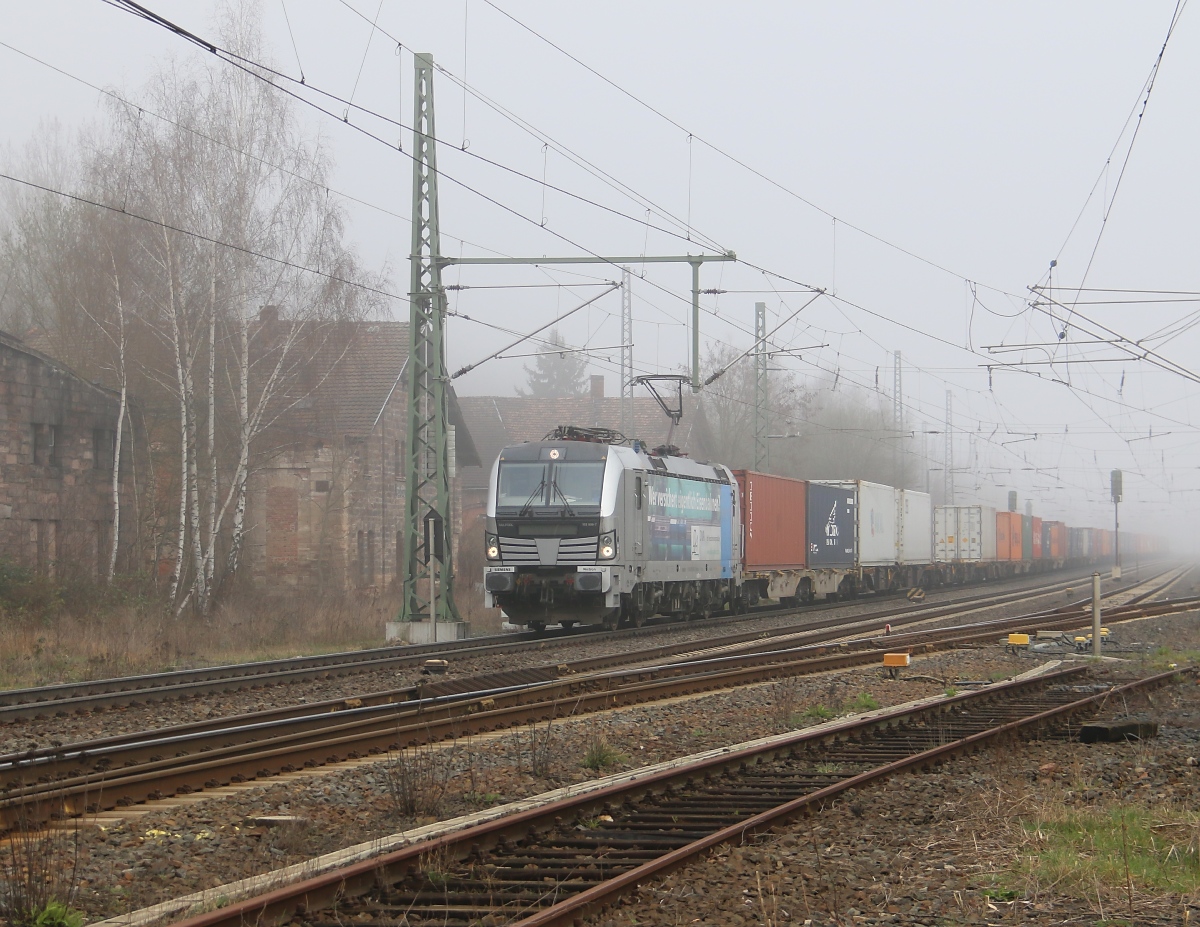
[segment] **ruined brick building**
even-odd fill
[[[398,578],[403,546],[408,389],[406,374],[409,345],[407,324],[395,322],[365,322],[358,325],[346,347],[340,347],[321,382],[292,409],[268,435],[269,453],[252,475],[249,487],[247,565],[254,583],[262,588],[332,590],[391,587]],[[455,428],[455,455],[460,466],[479,468],[478,458],[452,391],[449,398],[451,423]]]
[[[107,569],[113,526],[113,465],[119,406],[118,394],[76,376],[70,369],[11,334],[0,331],[0,558],[50,576],[105,576]],[[129,569],[127,539],[134,525],[125,512],[132,507],[127,450],[123,449],[121,467],[122,532],[119,569]]]

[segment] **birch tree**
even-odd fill
[[[157,464],[153,522],[171,558],[165,593],[178,614],[191,609],[205,614],[223,585],[241,569],[247,525],[248,487],[252,476],[282,445],[266,437],[333,374],[356,321],[379,308],[353,285],[368,280],[344,242],[344,217],[326,182],[332,165],[323,142],[303,133],[288,98],[261,76],[213,61],[194,67],[167,65],[138,96],[138,108],[114,100],[106,129],[86,141],[77,171],[80,185],[90,198],[152,221],[115,216],[103,234],[121,241],[100,278],[104,295],[81,298],[80,279],[95,291],[96,257],[107,243],[73,239],[70,234],[93,207],[57,202],[19,210],[0,246],[28,296],[29,318],[60,342],[64,361],[78,360],[95,378],[121,386],[121,418],[126,416],[126,388],[137,395]],[[255,60],[264,60],[255,7],[227,8],[219,25],[223,44]],[[86,355],[97,326],[121,336],[108,339],[102,362]]]

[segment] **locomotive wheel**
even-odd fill
[[[538,621],[531,621],[529,624],[529,628],[537,634],[543,634],[546,626],[544,622]]]
[[[619,613],[615,611],[605,615],[602,619],[602,626],[605,631],[616,631],[619,625]]]
[[[574,620],[564,620],[560,623],[564,630],[569,630],[575,626],[578,622]]]

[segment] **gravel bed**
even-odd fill
[[[88,713],[77,713],[0,725],[0,753],[6,753],[188,723],[256,711],[340,698],[412,686],[423,678],[415,667],[252,689],[186,699],[138,704]],[[768,613],[734,621],[665,624],[659,632],[628,638],[619,637],[592,641],[587,634],[547,641],[528,651],[451,660],[453,674],[468,675],[639,650],[671,642],[684,643],[747,630],[786,627],[797,623],[796,616],[776,616]],[[862,599],[833,610],[814,613],[814,621],[837,614],[849,620],[902,601]],[[1018,614],[1030,610],[1029,603],[1019,603],[971,613],[970,620]],[[944,589],[926,597],[925,606],[982,590],[979,586]],[[1031,585],[1028,578],[994,585],[997,593],[1014,591]],[[953,617],[930,622],[929,628],[954,623]]]
[[[959,681],[982,680],[1023,672],[1046,658],[1033,654],[1013,654],[991,647],[934,654],[916,659],[907,677],[890,681],[876,668],[827,674],[545,724],[531,730],[475,737],[321,775],[299,775],[186,806],[158,804],[128,818],[55,830],[38,850],[49,871],[69,877],[76,888],[75,904],[92,919],[112,916],[431,822],[595,777],[600,772],[583,767],[588,748],[603,739],[618,756],[603,773],[638,767],[817,722],[812,706],[842,711],[864,692],[884,706],[939,693]],[[897,795],[885,789],[905,788],[936,812],[941,795],[977,782],[950,769],[951,774],[904,781],[865,793],[857,801],[883,812],[895,803]],[[728,886],[740,907],[748,884],[720,875],[729,868],[728,853],[703,866],[713,906],[707,923],[736,923],[718,918],[733,896],[720,897],[721,886]],[[1196,615],[1157,620],[1146,632],[1179,648],[1195,633]],[[610,923],[677,923],[674,919],[647,921],[646,908],[658,910],[660,888],[647,888],[640,903],[621,908]],[[944,869],[927,879],[930,897],[946,885]],[[869,818],[852,816],[829,826],[835,834]],[[906,835],[914,834],[922,813],[902,816]],[[837,843],[847,865],[856,859],[854,843]],[[684,882],[665,883],[661,892],[680,891]],[[1053,757],[1070,745],[1040,748]],[[285,822],[262,822],[265,816],[286,816]],[[978,760],[967,767],[980,776]],[[1190,717],[1200,718],[1199,703]]]
[[[1187,682],[1112,707],[1112,717],[1130,715],[1160,722],[1160,737],[1140,743],[1086,745],[1069,741],[1024,744],[1004,751],[1002,763],[996,750],[954,760],[931,772],[905,775],[845,796],[812,817],[789,824],[738,847],[726,847],[621,901],[614,909],[584,922],[591,927],[675,927],[679,925],[943,925],[1158,925],[1200,923],[1200,755],[1200,686]],[[1028,862],[1051,843],[1047,833],[1029,823],[1043,818],[1053,822],[1084,809],[1106,815],[1122,809],[1151,810],[1162,820],[1160,835],[1188,859],[1192,875],[1187,892],[1168,892],[1120,877],[1120,858],[1113,859],[1117,877],[1083,884],[1048,879]],[[1142,622],[1147,637],[1179,651],[1200,651],[1200,616],[1196,612]],[[1084,841],[1071,849],[1084,857],[1094,852]],[[1190,825],[1178,833],[1172,818],[1186,818]]]
[[[1158,741],[1134,744],[1033,743],[1008,752],[999,764],[994,752],[951,761],[932,773],[905,775],[847,796],[815,815],[736,847],[726,847],[621,901],[609,911],[585,921],[589,927],[675,927],[679,925],[937,925],[1138,925],[1195,923],[1200,917],[1200,884],[1194,876],[1186,893],[1127,887],[1122,878],[1074,886],[1029,872],[1026,859],[1048,845],[1045,836],[1029,824],[1041,813],[1052,821],[1081,808],[1104,813],[1118,806],[1153,809],[1164,818],[1194,813],[1200,801],[1200,694],[1193,685],[1157,694],[1153,706],[1140,701],[1129,708],[1156,711],[1168,726]],[[1162,840],[1176,839],[1185,854],[1196,837],[1194,828],[1181,836],[1162,831]],[[1087,856],[1091,848],[1080,842],[1073,851]]]

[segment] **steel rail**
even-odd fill
[[[940,743],[806,792],[661,853],[651,853],[652,859],[519,920],[504,919],[505,911],[492,911],[493,923],[514,923],[524,927],[547,927],[578,922],[638,884],[661,875],[724,842],[737,841],[807,811],[848,789],[859,788],[908,769],[933,765],[962,752],[979,749],[994,739],[1015,736],[1025,727],[1058,723],[1065,717],[1093,708],[1109,698],[1143,686],[1163,684],[1182,675],[1174,671],[1048,706],[1029,696],[1068,682],[1087,671],[1081,667],[1038,678],[1009,682],[978,693],[963,693],[918,709],[902,708],[798,733],[676,768],[660,770],[630,782],[619,783],[375,857],[183,920],[179,927],[240,927],[249,924],[271,927],[337,902],[342,917],[354,920],[345,907],[367,893],[394,885],[426,868],[430,859],[446,856],[458,860],[487,854],[511,840],[531,839],[560,820],[581,819],[594,812],[618,807],[741,767],[753,767],[812,746],[859,737],[870,731],[880,736],[914,718],[943,716],[962,706],[1009,697],[1027,700],[1024,716],[1003,721],[947,743]],[[571,892],[570,885],[549,885],[549,891]]]
[[[589,640],[632,639],[661,631],[671,623],[662,622],[639,629],[628,628],[613,632],[575,630],[541,633],[527,632],[424,645],[406,645],[307,657],[227,665],[13,690],[0,690],[0,724],[41,717],[204,695],[416,666],[428,659],[453,654],[461,658],[534,649],[547,642],[585,636]],[[767,608],[758,614],[774,616],[803,615],[846,608],[846,602],[838,601],[795,608]],[[1079,576],[1003,594],[1023,598],[1040,589],[1046,593],[1078,582]],[[878,611],[857,620],[883,619],[912,611],[911,604]],[[991,597],[989,592],[928,606],[953,608]],[[709,619],[710,626],[745,621],[746,615]]]
[[[306,721],[309,730],[342,722],[345,718],[378,716],[382,710],[395,718],[396,706],[417,704],[414,710],[441,705],[458,696],[468,700],[584,674],[618,664],[645,664],[658,659],[696,652],[696,642],[688,644],[669,644],[633,654],[616,654],[551,665],[429,682],[389,691],[206,720],[149,731],[134,732],[67,745],[36,748],[0,756],[0,774],[7,770],[53,764],[62,772],[69,760],[103,762],[115,755],[121,765],[144,761],[166,749],[175,749],[197,739],[221,737],[228,743],[255,740],[282,721]],[[779,648],[772,639],[786,636],[794,639],[814,636],[815,631],[830,628],[844,629],[841,621],[823,621],[790,628],[751,632],[701,643],[701,647],[749,642],[749,646],[724,650],[728,656],[765,652],[784,654],[784,658],[825,653],[819,641]],[[919,622],[958,610],[950,605],[907,612],[906,619]],[[922,638],[900,633],[885,642],[897,647]],[[878,646],[878,637],[859,639],[858,646]],[[1021,594],[1007,594],[997,601],[1005,602],[1027,597]],[[876,623],[877,615],[862,621],[852,621],[847,626]],[[1059,609],[1026,616],[1031,619],[1055,615]],[[699,656],[681,662],[694,665],[704,658]],[[995,631],[995,621],[978,624]],[[644,670],[659,670],[652,662]]]
[[[87,744],[61,750],[57,757],[37,763],[17,761],[8,768],[9,785],[0,794],[0,826],[21,826],[56,815],[92,812],[364,756],[470,733],[482,733],[531,722],[560,719],[670,697],[690,695],[800,675],[879,663],[884,652],[901,644],[929,650],[994,639],[997,625],[945,628],[926,631],[923,639],[889,641],[888,648],[878,649],[878,641],[863,640],[859,651],[815,645],[748,655],[733,655],[559,680],[392,708],[387,714],[367,709],[303,719],[306,723],[254,724],[219,733],[227,742],[216,744],[199,736],[154,737],[110,750]],[[1196,602],[1172,602],[1154,606],[1163,613],[1196,607]],[[1040,615],[1008,620],[1026,627],[1045,622]],[[1079,622],[1076,615],[1059,619],[1068,626]],[[1134,606],[1139,616],[1151,607]]]

